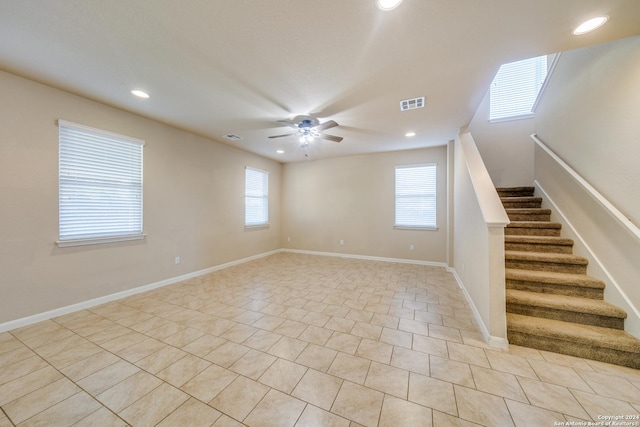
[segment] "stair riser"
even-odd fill
[[[534,236],[539,236],[560,237],[561,230],[557,228],[541,228],[519,227],[515,227],[507,226],[504,230],[504,235],[511,235]]]
[[[544,221],[549,222],[551,214],[545,213],[513,213],[507,212],[508,218],[512,221]]]
[[[497,190],[498,195],[502,198],[505,197],[533,197],[534,195],[534,191],[521,191],[517,190],[513,191],[503,190]]]
[[[546,307],[542,307],[510,303],[507,303],[507,312],[517,314],[550,319],[588,325],[624,330],[624,319],[612,317],[583,313],[578,313],[570,311],[555,309]]]
[[[581,264],[561,263],[545,262],[543,261],[515,260],[505,259],[505,267],[508,268],[528,270],[553,272],[581,274],[586,274],[586,265]]]
[[[512,331],[508,329],[508,340],[510,344],[523,346],[584,358],[630,367],[636,369],[640,369],[640,358],[637,353],[627,352],[566,341]]]
[[[541,208],[541,201],[537,200],[523,201],[514,200],[510,201],[503,200],[502,203],[505,209],[518,208]]]
[[[568,296],[580,297],[598,300],[604,300],[604,290],[602,289],[568,285],[563,284],[523,281],[507,279],[506,284],[507,289],[513,289],[534,292],[559,295]]]
[[[505,242],[505,250],[521,251],[534,252],[542,252],[564,254],[572,254],[572,246],[568,245],[562,245],[546,244],[542,243],[538,244],[534,243],[517,243]]]

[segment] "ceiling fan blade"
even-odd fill
[[[329,129],[340,125],[336,122],[332,120],[329,121],[325,122],[313,127],[313,129],[318,131],[320,132],[324,130]]]
[[[285,137],[289,136],[296,135],[296,133],[287,133],[289,134],[276,135],[272,136],[268,136],[268,138],[276,138]]]
[[[297,130],[299,128],[298,123],[293,122],[288,120],[278,120],[277,122],[295,129]]]
[[[343,137],[336,136],[332,135],[324,134],[320,134],[316,136],[319,138],[320,138],[336,142],[338,143],[342,141],[343,139]]]

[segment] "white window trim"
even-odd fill
[[[438,231],[438,225],[437,210],[438,202],[437,181],[438,165],[436,161],[431,163],[412,164],[404,165],[397,165],[394,169],[394,224],[393,228],[397,230],[429,231]],[[430,166],[435,167],[435,181],[434,185],[435,189],[434,195],[436,212],[435,211],[434,226],[428,225],[423,226],[421,225],[405,225],[396,223],[396,205],[397,201],[396,186],[396,182],[397,176],[396,171],[399,169],[421,167]]]
[[[55,242],[58,247],[69,247],[90,245],[140,240],[145,239],[146,235],[143,231],[143,201],[140,207],[141,232],[139,233],[114,236],[100,237],[94,237],[75,239],[59,239]],[[66,127],[89,132],[106,137],[118,139],[140,145],[144,147],[146,141],[128,136],[119,134],[60,119],[57,121],[58,127]],[[143,186],[141,189],[141,197],[143,189]],[[143,174],[141,170],[141,179]]]
[[[269,178],[270,174],[269,171],[264,170],[248,166],[245,166],[245,181],[244,208],[244,226],[245,230],[256,230],[265,229],[269,228],[270,224],[269,219],[270,218],[269,211]],[[247,224],[246,219],[246,205],[247,191],[246,184],[246,171],[249,170],[261,173],[266,175],[267,179],[267,191],[265,199],[266,199],[266,212],[267,218],[266,222],[256,223]]]

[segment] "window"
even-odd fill
[[[263,226],[268,225],[268,172],[263,171],[246,167],[245,172],[245,227]]]
[[[426,165],[397,166],[395,170],[395,226],[398,228],[436,228],[436,164],[424,164]]]
[[[144,141],[64,121],[59,119],[59,241],[58,246],[69,246],[139,239],[143,238],[142,229],[142,168]]]
[[[502,65],[495,77],[490,87],[490,120],[494,120],[510,118],[522,118],[530,116],[534,105],[547,74],[547,55]]]

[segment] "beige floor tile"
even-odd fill
[[[548,362],[563,366],[579,369],[586,371],[594,371],[589,361],[575,357],[561,354],[555,353],[539,350],[539,354]]]
[[[293,338],[284,335],[281,339],[268,350],[268,353],[278,357],[293,361],[298,357],[308,344],[304,341]]]
[[[387,395],[384,399],[378,427],[416,426],[427,427],[432,427],[432,410],[423,406]]]
[[[2,407],[13,423],[18,424],[46,409],[80,392],[80,388],[66,378],[62,378],[56,381],[8,403],[2,406]]]
[[[46,344],[34,349],[36,353],[45,359],[49,357],[54,356],[59,353],[78,347],[89,342],[86,339],[74,334],[72,336]]]
[[[245,425],[241,423],[240,423],[228,416],[223,414],[221,417],[216,420],[212,426],[213,427],[244,427]]]
[[[209,353],[201,357],[223,367],[228,368],[251,349],[248,347],[229,341],[227,341]]]
[[[429,356],[430,364],[430,376],[439,379],[456,384],[471,388],[475,388],[475,383],[470,368],[469,364],[439,357],[431,355]]]
[[[327,372],[333,375],[361,385],[364,384],[371,362],[370,360],[339,352]]]
[[[0,386],[8,382],[28,374],[32,372],[43,368],[49,365],[41,358],[35,354],[31,356],[0,368]]]
[[[393,349],[392,345],[387,344],[363,338],[356,351],[355,356],[364,358],[382,363],[389,364],[390,362]]]
[[[471,364],[471,368],[477,389],[481,391],[522,402],[529,403],[527,398],[518,381],[514,375],[477,366]]]
[[[266,395],[251,412],[244,421],[245,424],[257,427],[285,427],[294,426],[307,404],[282,392],[271,389]]]
[[[318,327],[324,327],[326,323],[330,320],[331,316],[327,314],[320,312],[325,309],[327,305],[322,303],[322,310],[312,311],[306,314],[301,320],[301,322]]]
[[[593,392],[593,390],[580,376],[573,368],[563,366],[547,362],[543,360],[528,360],[528,362],[534,370],[541,381],[588,392]]]
[[[28,374],[10,381],[0,386],[0,405],[4,405],[12,401],[48,385],[64,377],[56,370],[49,366],[44,367],[44,368],[33,371]]]
[[[210,353],[217,348],[226,342],[226,340],[208,334],[204,334],[206,335],[201,336],[182,348],[182,350],[189,353],[197,356],[202,357]]]
[[[237,378],[238,374],[216,365],[212,365],[194,377],[182,386],[181,390],[191,395],[204,402],[209,402]]]
[[[127,423],[105,407],[102,407],[85,417],[73,425],[73,427],[128,427]]]
[[[121,381],[140,371],[140,369],[133,365],[125,361],[120,360],[103,368],[77,381],[77,384],[85,390],[95,396],[112,387]]]
[[[135,362],[135,365],[151,373],[155,374],[166,368],[176,362],[185,357],[187,353],[174,347],[164,345],[164,347],[146,357]]]
[[[591,417],[595,421],[599,421],[598,416],[618,414],[621,415],[640,415],[640,410],[635,408],[627,402],[621,400],[605,397],[590,393],[574,390],[571,392],[578,401]]]
[[[257,380],[277,359],[276,357],[257,350],[250,350],[233,364],[228,369],[252,379]]]
[[[443,325],[444,321],[443,320],[443,316],[440,314],[431,312],[419,311],[415,311],[414,320],[431,324],[438,325]]]
[[[264,330],[260,330],[253,335],[242,343],[244,345],[260,351],[266,352],[276,343],[283,337],[279,334]]]
[[[548,426],[561,425],[556,423],[561,423],[565,421],[565,419],[562,414],[533,406],[520,402],[512,401],[514,400],[505,399],[508,408],[516,427],[543,426]]]
[[[363,337],[363,338],[373,340],[378,340],[380,336],[382,331],[382,327],[362,322],[356,322],[350,333],[352,335]]]
[[[350,423],[347,419],[343,418],[312,405],[307,405],[295,426],[298,427],[349,427]]]
[[[552,384],[545,383],[527,378],[519,377],[520,384],[531,404],[540,407],[553,411],[559,412],[577,417],[581,419],[589,419],[588,415],[567,388]]]
[[[333,362],[338,352],[338,351],[313,344],[309,344],[298,357],[295,361],[297,363],[323,372],[327,371]]]
[[[190,398],[157,425],[159,427],[174,427],[179,426],[200,427],[198,426],[208,427],[221,417],[221,413],[213,408],[193,398]]]
[[[167,337],[162,340],[165,343],[181,349],[204,335],[204,332],[193,328],[187,328]]]
[[[312,404],[326,410],[330,409],[343,382],[343,380],[331,375],[326,374],[313,369],[308,369],[291,394],[296,397],[304,401]]]
[[[429,336],[435,338],[461,343],[463,342],[459,329],[442,326],[434,324],[429,324]]]
[[[233,318],[232,320],[246,325],[250,325],[255,322],[259,320],[266,315],[257,311],[248,310],[243,313]]]
[[[73,381],[77,381],[102,369],[120,360],[118,357],[109,352],[103,350],[81,361],[80,361],[61,369],[62,373]]]
[[[97,395],[96,398],[104,405],[117,414],[162,384],[162,381],[149,373],[140,371],[135,374],[120,382],[112,387]]]
[[[406,400],[408,395],[409,373],[408,371],[383,364],[375,362],[372,362],[367,375],[364,385],[374,389]]]
[[[512,419],[504,399],[490,394],[455,385],[456,401],[460,418],[488,426],[499,426],[503,427],[514,426]]]
[[[345,380],[340,390],[331,409],[332,412],[343,417],[356,422],[365,426],[377,426],[384,397],[384,394]]]
[[[154,338],[145,338],[144,339],[135,344],[121,350],[114,352],[120,357],[132,363],[135,363],[165,348],[169,347],[168,345]]]
[[[413,334],[409,332],[401,331],[387,327],[384,326],[378,341],[407,348],[412,348],[413,338]]]
[[[252,326],[265,330],[272,331],[281,325],[286,319],[280,317],[265,314],[262,318],[252,323]]]
[[[334,332],[330,339],[325,343],[325,347],[329,348],[353,355],[357,350],[362,338],[345,333],[338,332]]]
[[[188,395],[180,390],[165,383],[158,387],[135,402],[119,414],[125,420],[132,425],[141,427],[146,426],[154,426],[189,399]]]
[[[454,391],[453,384],[418,374],[410,373],[409,382],[409,391],[408,400],[430,408],[456,416],[458,413]]]
[[[233,327],[229,329],[220,335],[221,338],[238,343],[241,343],[258,331],[258,328],[247,325],[240,323],[236,323]]]
[[[477,427],[481,425],[474,423],[437,411],[433,411],[433,427]]]
[[[47,357],[47,362],[58,369],[60,369],[83,360],[103,350],[94,343],[87,342],[81,344],[78,346]]]
[[[516,375],[533,379],[538,379],[536,374],[529,364],[527,360],[521,357],[495,351],[484,351],[488,359],[492,369]]]
[[[269,387],[244,377],[240,376],[225,389],[214,398],[209,404],[216,409],[223,413],[227,414],[237,420],[244,420],[247,416],[269,391]]]
[[[86,393],[80,392],[59,403],[41,412],[18,425],[20,426],[39,427],[70,426],[92,414],[100,408],[100,404],[94,399]]]
[[[409,332],[414,334],[418,334],[426,336],[429,336],[429,327],[428,323],[420,321],[412,320],[413,319],[400,318],[398,329],[404,331]]]
[[[386,328],[393,329],[397,329],[399,324],[399,318],[386,314],[375,313],[370,322],[372,324]]]
[[[211,363],[205,360],[195,356],[188,354],[187,355],[157,373],[156,376],[176,387],[180,387],[196,375],[211,365]]]
[[[307,370],[308,368],[305,366],[294,363],[284,359],[278,359],[270,366],[258,380],[259,382],[288,394],[294,389]]]
[[[614,398],[627,401],[636,404],[640,404],[640,389],[637,388],[625,379],[595,372],[591,372],[579,370],[577,372],[596,393],[602,396]]]
[[[319,345],[321,346],[325,344],[333,334],[333,331],[320,327],[313,325],[309,325],[298,337],[300,340]]]
[[[307,324],[294,320],[286,319],[281,325],[274,329],[273,333],[277,333],[291,338],[295,338],[299,337],[302,333],[308,326]]]
[[[327,322],[324,327],[331,330],[348,334],[354,326],[356,322],[353,320],[334,316],[329,320]]]
[[[427,354],[395,346],[393,350],[391,361],[391,365],[403,369],[420,374],[428,376],[430,371],[429,366],[429,357]]]
[[[6,352],[0,353],[0,368],[4,369],[6,367],[20,361],[36,355],[33,351],[26,347],[22,345]]]
[[[487,368],[491,367],[483,349],[468,345],[448,341],[447,346],[449,357],[450,359]]]

